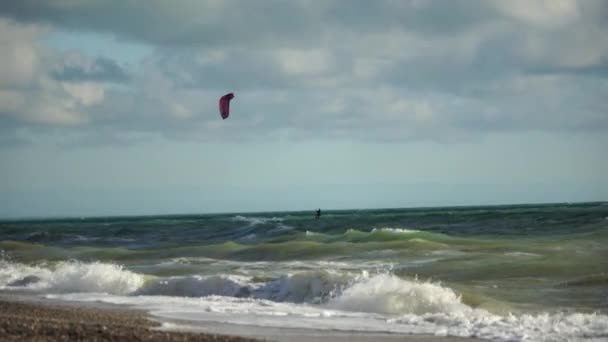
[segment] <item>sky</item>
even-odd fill
[[[259,0],[146,0],[0,1],[0,217],[92,216],[372,208],[596,201],[608,201],[608,0],[596,0],[399,0]],[[222,120],[218,112],[218,97],[234,91],[230,118]]]

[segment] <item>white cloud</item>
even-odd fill
[[[90,106],[102,102],[104,98],[104,87],[101,85],[89,82],[83,83],[74,83],[62,82],[62,86],[71,97],[79,104],[86,106]]]
[[[22,87],[33,81],[36,73],[40,65],[40,52],[39,48],[36,44],[36,40],[48,30],[35,25],[21,25],[9,20],[0,18],[0,62],[0,87]]]
[[[277,52],[277,58],[283,72],[290,74],[320,74],[324,72],[328,72],[332,62],[332,55],[326,51],[319,49],[279,49]]]
[[[89,119],[85,107],[100,103],[104,98],[104,88],[103,84],[87,83],[71,83],[54,80],[51,73],[57,65],[78,63],[87,67],[91,67],[86,58],[75,54],[61,55],[45,46],[42,42],[49,29],[43,26],[31,25],[25,25],[9,20],[0,18],[0,59],[0,110],[4,117],[10,117],[17,122],[25,125],[29,124],[57,126],[72,126],[87,123]]]
[[[580,1],[574,0],[514,0],[506,1],[496,0],[491,3],[496,6],[499,10],[516,19],[521,21],[525,24],[529,24],[544,29],[555,29],[562,28],[580,18],[579,5]]]
[[[180,119],[189,119],[193,117],[193,115],[192,111],[183,105],[179,103],[172,103],[170,106],[170,112],[173,117]]]

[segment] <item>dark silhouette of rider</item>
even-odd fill
[[[315,218],[318,219],[320,218],[321,214],[321,209],[319,208],[316,212]]]

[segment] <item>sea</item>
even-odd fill
[[[318,220],[312,207],[310,211],[151,216],[0,220],[0,292],[5,296],[26,294],[47,300],[98,305],[116,304],[145,310],[166,329],[191,330],[217,323],[242,326],[336,332],[467,337],[497,341],[608,341],[608,202],[592,203],[358,210],[323,210]]]

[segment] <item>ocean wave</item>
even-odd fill
[[[608,273],[600,273],[598,274],[593,274],[578,278],[566,281],[558,284],[558,287],[574,287],[597,286],[604,286],[608,285]]]
[[[541,255],[536,253],[524,252],[518,251],[515,251],[511,252],[505,252],[504,254],[505,256],[520,257],[541,257]]]
[[[49,231],[37,231],[27,234],[22,240],[32,243],[65,243],[70,244],[85,243],[83,244],[92,243],[123,243],[136,241],[132,238],[125,238],[109,236],[89,236],[78,234]]]
[[[418,242],[427,242],[443,246],[446,245],[442,242],[445,241],[454,240],[442,234],[397,228],[375,228],[370,231],[362,231],[354,229],[349,229],[341,235],[328,236],[328,241],[345,241],[358,243],[377,242],[387,243],[396,242],[412,242],[418,244]]]
[[[163,278],[148,282],[145,286],[134,293],[138,295],[191,297],[222,296],[261,299],[279,302],[308,303],[320,303],[325,302],[355,280],[358,276],[346,272],[330,271],[305,271],[285,275],[266,281],[257,280],[253,277],[233,275],[192,276]]]
[[[303,302],[310,303],[323,303],[335,296],[340,294],[342,290],[350,284],[356,281],[360,275],[346,272],[332,271],[305,271],[280,277],[265,284],[256,290],[256,297],[282,302],[285,301],[299,303]]]
[[[391,228],[385,227],[387,228],[373,228],[371,232],[372,233],[383,232],[388,233],[401,234],[405,234],[418,233],[421,231],[417,230],[401,228]]]
[[[108,263],[93,262],[89,263],[74,261],[29,265],[2,260],[0,264],[0,289],[27,289],[38,292],[59,293],[106,293],[122,295],[139,295],[189,297],[202,297],[216,295],[234,297],[247,297],[281,302],[308,303],[322,303],[340,294],[343,290],[359,280],[368,276],[366,272],[359,273],[334,270],[312,270],[295,272],[264,280],[249,276],[223,274],[202,276],[149,277],[125,269],[119,265]]]
[[[31,280],[27,285],[25,279],[29,277],[37,277],[38,279],[42,278],[50,278],[52,272],[44,267],[32,266],[24,264],[12,262],[7,260],[0,260],[0,289],[9,289],[12,287],[21,287],[32,284]]]
[[[371,275],[367,272],[353,272],[318,270],[291,273],[265,281],[257,280],[253,277],[233,275],[186,276],[154,279],[132,294],[139,295],[189,297],[222,296],[270,300],[276,302],[327,304],[330,308],[386,314],[420,313],[452,311],[457,307],[463,310],[467,307],[453,291],[440,285],[416,280],[405,280],[390,274],[381,274]]]
[[[148,283],[143,287],[134,292],[135,295],[164,296],[189,297],[203,297],[215,295],[233,297],[247,297],[250,293],[250,286],[248,283],[249,279],[245,277],[215,275],[213,276],[192,276],[165,278],[157,279]]]
[[[278,234],[283,233],[294,230],[295,228],[295,227],[283,224],[284,223],[280,223],[278,224],[277,224],[276,228],[271,229],[266,232],[268,234]]]
[[[98,262],[87,263],[75,261],[30,265],[0,260],[0,289],[26,288],[56,299],[84,301],[98,301],[139,306],[158,316],[171,319],[204,320],[286,327],[403,333],[431,333],[441,336],[475,337],[494,340],[527,341],[547,340],[556,341],[578,340],[584,338],[605,338],[608,330],[608,316],[597,314],[569,313],[552,313],[501,315],[465,304],[459,294],[451,288],[439,283],[399,277],[389,271],[375,273],[319,270],[299,271],[268,279],[228,274],[220,274],[205,276],[151,277],[129,271],[118,265]]]
[[[237,222],[244,222],[252,226],[263,224],[271,222],[281,222],[285,219],[278,217],[267,217],[247,216],[237,215],[233,217],[232,216],[232,221]]]
[[[36,231],[28,234],[23,238],[24,241],[33,242],[80,242],[95,241],[101,238],[95,237],[89,237],[82,235],[69,233],[49,231]]]
[[[361,243],[370,242],[383,242],[400,241],[413,240],[419,237],[425,237],[431,239],[439,239],[443,238],[440,234],[424,232],[413,230],[398,228],[374,228],[370,231],[366,231],[350,228],[343,232],[335,234],[323,233],[314,231],[306,230],[303,238],[327,242],[340,242],[340,241]]]
[[[472,309],[461,302],[461,298],[452,290],[435,283],[403,279],[391,274],[380,274],[373,277],[363,279],[347,289],[339,296],[331,300],[329,305],[335,308],[347,310],[387,314],[420,314],[442,312],[463,312]]]
[[[144,276],[125,269],[121,266],[116,264],[96,262],[88,263],[76,261],[67,261],[50,264],[45,263],[34,266],[6,261],[0,261],[0,289],[24,288],[36,291],[41,291],[54,293],[91,292],[98,292],[124,295],[132,293],[141,287],[144,282]]]
[[[7,261],[0,261],[0,289],[27,289],[38,292],[59,293],[105,293],[123,295],[140,295],[190,297],[203,297],[213,295],[236,297],[247,297],[277,301],[321,303],[340,291],[359,277],[356,273],[337,271],[318,270],[295,272],[263,281],[251,276],[227,275],[156,277],[147,276],[130,271],[119,265],[109,263],[72,261],[34,265],[29,265]]]
[[[278,301],[282,298],[310,298],[327,291],[323,286],[310,286],[324,278],[320,273],[311,272],[307,274],[297,274],[258,285],[250,295],[234,296],[242,294],[242,288],[254,286],[251,279],[227,276],[200,278],[183,278],[172,283],[174,288],[193,285],[224,290],[204,297],[190,298],[177,295],[152,295],[124,296],[92,294],[49,295],[56,299],[83,301],[96,301],[130,305],[148,310],[161,320],[194,325],[199,321],[254,325],[278,328],[293,328],[355,332],[366,332],[412,334],[432,334],[439,336],[471,337],[499,341],[568,341],[588,339],[597,341],[607,338],[608,316],[599,314],[567,313],[512,314],[500,315],[465,305],[455,291],[438,283],[425,282],[414,279],[403,279],[391,274],[360,275],[347,280],[345,289],[328,300],[314,305],[309,302]],[[286,296],[272,297],[268,287],[273,282]],[[341,276],[327,275],[326,282],[335,284],[342,283]],[[304,290],[305,296],[295,294]]]

